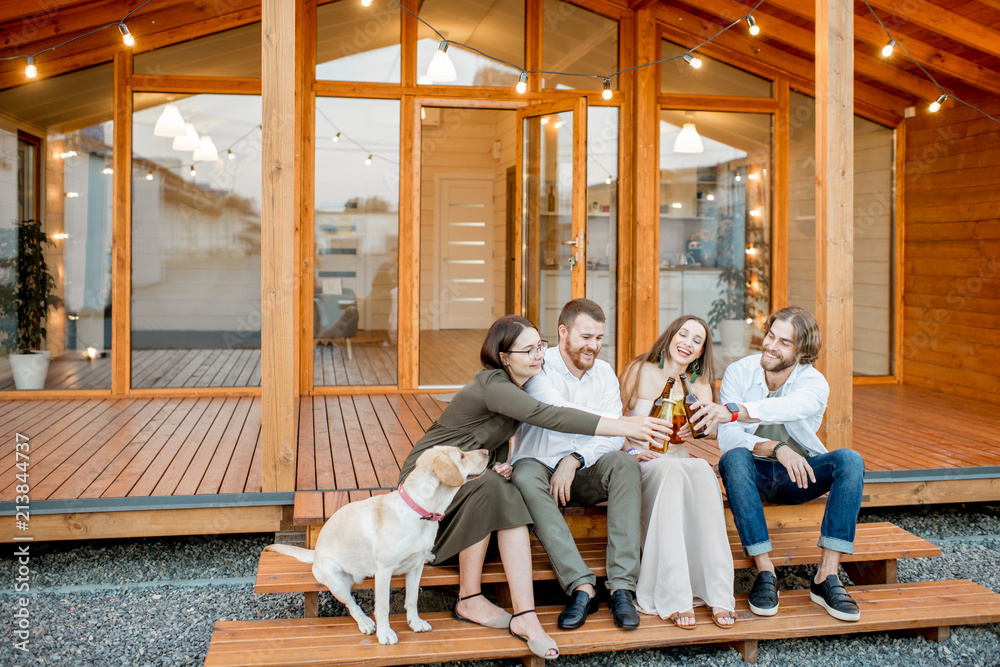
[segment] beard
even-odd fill
[[[597,351],[590,357],[584,357],[584,348],[567,349],[567,355],[572,363],[578,370],[587,371],[593,367],[597,357]]]
[[[795,365],[797,359],[791,358],[791,359],[783,357],[779,352],[775,352],[765,350],[760,362],[761,366],[765,371],[772,372],[781,372]],[[777,358],[773,360],[769,360],[765,355],[768,353],[775,355]]]

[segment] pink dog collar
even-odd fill
[[[420,515],[421,519],[438,522],[442,520],[444,515],[440,513],[433,513],[429,512],[417,504],[405,491],[401,484],[398,488],[401,497],[408,506]]]

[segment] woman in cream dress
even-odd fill
[[[649,451],[645,444],[628,440],[623,448],[636,448],[642,475],[642,548],[640,572],[636,592],[637,608],[644,613],[658,615],[687,630],[695,627],[693,605],[704,604],[711,608],[714,623],[724,628],[732,627],[735,602],[733,593],[734,567],[726,529],[720,487],[714,471],[704,459],[690,457],[684,444],[669,444],[665,454]],[[701,400],[713,400],[715,382],[713,368],[712,342],[707,324],[696,316],[682,316],[669,325],[649,352],[631,361],[621,376],[623,407],[627,414],[647,415],[670,376],[676,380],[673,397],[683,401],[678,376],[686,372],[692,392]],[[690,443],[692,433],[686,424],[678,434]]]

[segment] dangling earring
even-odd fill
[[[660,352],[659,357],[659,368],[662,369],[664,368],[665,360],[665,350]]]
[[[690,370],[692,374],[696,375],[700,375],[701,369],[700,359],[696,359],[691,365]]]

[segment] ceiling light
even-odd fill
[[[714,201],[715,199],[715,195],[711,193],[709,193],[708,195],[707,193],[706,199],[709,201]]]
[[[184,136],[186,132],[185,122],[178,109],[175,105],[166,105],[155,124],[153,132],[154,136],[167,137],[175,137]]]
[[[520,75],[519,80],[515,87],[517,93],[522,94],[526,92],[527,88],[527,72],[522,72]]]
[[[434,82],[426,74],[419,77],[418,80],[418,85],[433,85]]]
[[[27,64],[25,68],[25,76],[30,79],[31,78],[35,78],[37,75],[37,69],[34,63],[34,58],[31,56],[27,56]]]
[[[686,153],[691,154],[704,152],[704,148],[702,140],[693,122],[685,123],[684,124],[674,143],[673,150],[676,153]]]
[[[442,41],[438,49],[435,53],[427,69],[427,76],[434,82],[451,82],[457,80],[457,73],[453,63],[447,53],[448,45],[448,41]]]
[[[200,141],[198,149],[194,151],[193,160],[200,161],[212,162],[218,159],[218,152],[210,136],[204,135],[200,137]]]
[[[760,27],[757,25],[755,20],[751,14],[746,17],[746,21],[748,25],[748,31],[750,35],[754,36],[758,35],[760,31]]]
[[[894,47],[897,43],[895,41],[890,39],[889,43],[882,48],[881,53],[883,57],[888,58],[893,53]]]
[[[185,135],[175,136],[172,146],[172,150],[183,151],[194,151],[199,149],[200,145],[200,138],[191,123],[185,123]]]
[[[611,82],[609,78],[605,78],[603,84],[602,98],[606,100],[610,100],[613,94],[611,88]]]
[[[373,0],[361,0],[362,6],[365,7],[370,7],[372,4]]]
[[[947,93],[942,95],[929,105],[929,111],[933,112],[937,112],[941,107],[948,97]]]

